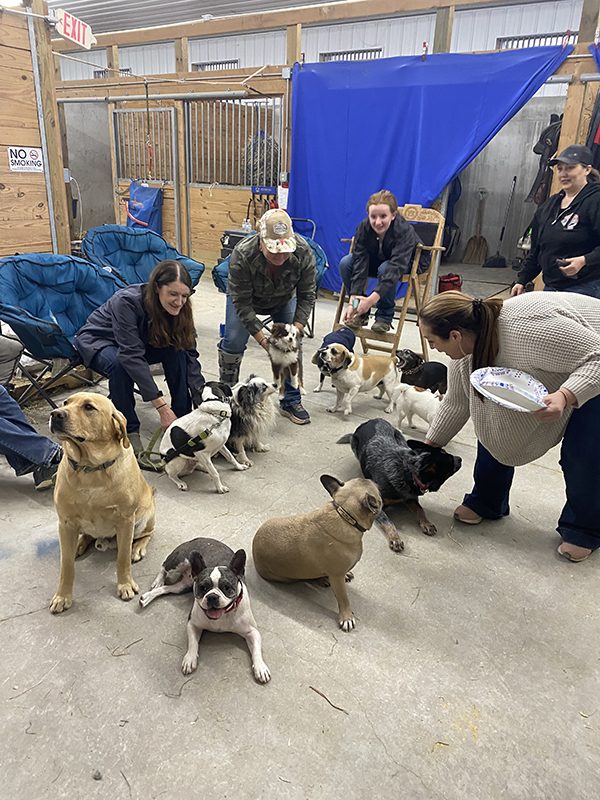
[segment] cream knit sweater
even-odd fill
[[[565,386],[575,395],[579,407],[600,393],[600,300],[576,293],[532,292],[510,299],[504,303],[498,320],[500,348],[494,365],[518,369],[530,374],[544,384],[550,394]],[[452,361],[450,366],[448,391],[426,437],[442,447],[457,434],[471,415],[477,438],[498,461],[506,465],[519,466],[537,459],[561,441],[573,408],[566,409],[561,418],[554,422],[540,422],[530,413],[523,413],[504,408],[486,399],[481,401],[470,384],[471,356]]]

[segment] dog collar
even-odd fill
[[[86,473],[90,473],[101,470],[105,470],[111,466],[115,463],[116,459],[109,461],[105,462],[102,464],[94,467],[86,466],[82,466],[77,463],[73,458],[68,457],[68,462],[75,471],[80,470]]]
[[[360,525],[356,519],[345,509],[334,500],[332,501],[333,505],[336,511],[341,518],[345,521],[350,524],[362,533],[366,533],[367,529]]]
[[[243,597],[243,583],[242,586],[240,593],[236,599],[227,607],[225,609],[224,613],[228,613],[231,611],[235,610],[239,605]]]
[[[404,370],[400,368],[402,373],[405,375],[411,375],[416,373],[422,370],[423,366],[423,364],[421,364],[409,370]]]
[[[412,473],[413,480],[414,482],[417,486],[423,493],[427,493],[429,490],[427,486],[421,482],[419,478],[417,477],[416,473]]]

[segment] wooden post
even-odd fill
[[[108,73],[108,78],[110,79],[119,77],[119,64],[118,45],[111,45],[106,48],[106,54]]]
[[[175,40],[175,47],[176,69],[177,73],[185,72],[189,71],[188,37],[183,37]]]
[[[433,49],[432,53],[446,53],[450,52],[455,6],[448,6],[442,7],[436,9],[436,19],[434,35]]]
[[[188,195],[186,161],[185,134],[185,123],[184,106],[183,102],[175,101],[176,113],[177,133],[178,172],[179,192],[179,225],[181,240],[181,252],[185,255],[190,256],[188,216]]]
[[[68,173],[69,167],[67,133],[65,113],[65,109],[64,104],[58,104],[58,115],[62,155],[64,168]],[[75,231],[75,227],[73,213],[72,189],[70,180],[65,180],[65,187],[67,202],[68,219],[70,240],[72,241],[77,238]],[[80,203],[78,211],[81,215],[81,199],[79,198]]]
[[[593,42],[595,38],[595,33],[600,21],[600,0],[584,0],[582,10],[579,28],[578,42]]]
[[[70,254],[71,250],[68,212],[63,167],[62,149],[58,119],[58,111],[56,99],[55,69],[48,25],[42,19],[34,18],[33,23],[36,36],[40,77],[40,87],[43,115],[39,125],[44,125],[47,144],[47,155],[50,184],[49,190],[52,194],[58,253]],[[48,12],[47,4],[42,0],[33,0],[31,7],[34,14],[46,16]]]
[[[287,28],[287,58],[286,62],[289,66],[301,61],[301,33],[302,25],[299,23],[288,27]]]
[[[114,132],[114,125],[112,112],[116,107],[116,103],[108,103],[109,142],[110,148],[111,171],[113,190],[113,197],[115,217],[115,224],[121,224],[120,213],[120,199],[118,193],[118,182],[115,147]]]

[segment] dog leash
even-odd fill
[[[162,431],[161,427],[156,431],[147,449],[139,454],[137,458],[140,468],[150,471],[159,472],[163,472],[165,467],[168,463],[188,449],[194,452],[199,448],[204,439],[208,438],[211,432],[216,428],[221,425],[224,419],[229,417],[228,411],[224,410],[218,413],[220,418],[215,423],[215,424],[204,430],[194,437],[191,437],[185,442],[177,448],[171,448],[164,456],[159,452],[155,452],[153,449]],[[159,456],[158,460],[153,460],[150,456]]]
[[[336,511],[341,518],[349,524],[350,524],[362,533],[366,533],[367,529],[360,525],[358,522],[350,513],[334,500],[332,500],[333,505]]]

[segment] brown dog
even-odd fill
[[[372,481],[364,479],[354,479],[344,483],[329,475],[322,475],[320,481],[334,499],[322,508],[305,514],[284,518],[273,518],[262,525],[255,535],[253,542],[254,565],[261,576],[267,580],[286,583],[302,580],[318,579],[325,585],[330,585],[338,603],[340,627],[347,632],[355,627],[354,615],[351,610],[345,583],[354,577],[350,571],[361,558],[363,533],[370,528],[382,509],[382,500],[378,489]]]
[[[60,584],[49,608],[54,614],[68,609],[72,603],[75,558],[83,554],[91,542],[95,540],[96,548],[103,550],[115,543],[117,547],[117,594],[124,600],[130,600],[139,589],[131,574],[131,562],[140,560],[145,554],[147,545],[154,531],[155,510],[154,489],[149,486],[142,475],[126,433],[126,420],[109,399],[99,394],[81,392],[69,397],[61,407],[51,412],[50,429],[63,443],[64,455],[58,469],[54,500],[59,519],[59,533],[61,557]]]
[[[287,323],[273,323],[268,340],[268,352],[272,368],[274,380],[279,386],[279,393],[282,398],[285,392],[285,382],[288,378],[292,387],[300,390],[304,395],[301,349],[301,342],[303,334],[297,326]]]

